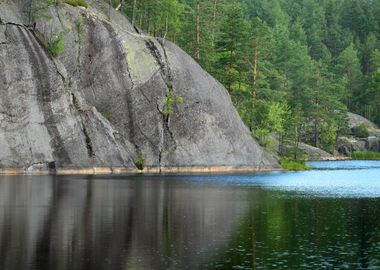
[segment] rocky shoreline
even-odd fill
[[[0,168],[0,175],[120,175],[143,174],[171,174],[194,173],[246,173],[259,172],[280,171],[280,168],[274,169],[270,166],[194,166],[190,166],[188,167],[147,167],[142,170],[133,168],[113,167],[100,167],[78,168],[61,168],[53,170],[46,168],[29,169],[21,168]]]

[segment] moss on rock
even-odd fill
[[[88,6],[88,4],[84,1],[86,0],[64,0],[64,3],[77,7],[75,6],[79,6],[87,8]]]

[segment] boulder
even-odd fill
[[[368,132],[370,136],[380,138],[380,129],[368,129]]]
[[[52,6],[45,16],[41,16],[34,26],[26,26],[29,22],[24,11],[28,9],[26,1],[17,0],[0,2],[0,104],[0,168],[30,168],[47,166],[57,168],[113,167],[134,168],[138,158],[144,157],[145,166],[162,168],[167,167],[217,166],[246,167],[261,169],[272,169],[279,168],[278,162],[259,146],[241,120],[225,88],[200,67],[190,56],[169,41],[154,38],[139,32],[119,13],[112,9],[110,22],[107,17],[108,7],[103,1],[87,0],[90,8],[86,9],[65,4]],[[63,35],[64,52],[55,58],[47,49],[47,42],[56,39],[59,34]],[[183,102],[169,102],[170,96]]]
[[[300,143],[299,145],[299,149],[302,150],[307,156],[309,161],[310,160],[321,160],[330,158],[334,157],[331,154],[321,149],[304,143]]]
[[[380,152],[380,137],[371,136],[366,139],[367,143],[366,147],[368,151]]]
[[[373,123],[364,117],[357,114],[351,113],[350,112],[348,113],[349,125],[350,129],[363,125],[367,127],[369,129],[377,129],[378,127]]]
[[[323,160],[332,159],[334,156],[327,152],[319,148],[311,146],[311,145],[304,143],[300,142],[298,146],[298,151],[300,156],[301,154],[303,158],[314,161],[317,160]],[[294,151],[294,147],[289,144],[285,144],[282,148],[282,153],[280,154],[287,156],[291,156]]]
[[[365,151],[367,150],[367,146],[368,144],[366,139],[358,139],[350,137],[339,137],[337,143],[337,149],[338,153],[345,155],[350,155],[352,152],[357,151]]]

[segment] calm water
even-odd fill
[[[380,269],[380,162],[317,162],[311,164],[318,169],[312,171],[292,173],[272,173],[251,175],[185,176],[86,177],[22,176],[0,176],[0,270],[35,269],[41,270],[156,269]]]

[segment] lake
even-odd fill
[[[380,161],[340,161],[336,162],[311,162],[315,170],[302,172],[281,172],[233,175],[106,176],[0,176],[0,270],[34,269],[38,270],[159,269],[380,269]]]

